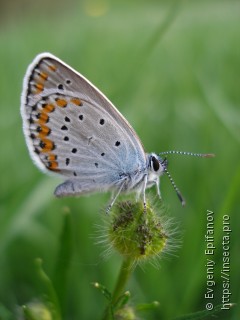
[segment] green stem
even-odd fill
[[[114,304],[115,303],[116,303],[118,299],[124,292],[125,287],[133,269],[132,267],[133,261],[131,258],[125,258],[122,263],[122,264],[118,277],[112,296],[112,298],[110,302],[105,311],[104,315],[103,320],[114,320],[112,308]]]
[[[121,294],[123,294],[125,287],[129,277],[130,276],[133,269],[132,266],[133,262],[131,258],[127,258],[125,259],[124,259],[120,270],[115,288],[112,295],[112,302],[113,304],[117,301]]]

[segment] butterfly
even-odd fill
[[[191,155],[202,157],[211,157],[213,154],[199,154],[177,151],[169,151],[158,154],[154,153],[146,153],[138,136],[130,124],[104,94],[99,91],[95,86],[79,73],[50,53],[42,53],[37,56],[28,68],[24,80],[21,101],[21,112],[23,123],[23,128],[28,148],[31,156],[36,165],[45,172],[60,175],[66,180],[57,187],[54,192],[57,197],[76,196],[98,192],[113,191],[113,196],[107,210],[108,212],[121,192],[135,192],[138,197],[142,195],[144,206],[146,208],[146,189],[154,185],[160,198],[159,176],[167,174],[183,206],[185,202],[179,190],[176,186],[167,169],[167,159],[161,156],[173,153]]]

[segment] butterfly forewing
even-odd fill
[[[22,98],[22,114],[24,122],[24,129],[29,150],[36,163],[41,169],[80,179],[83,183],[88,184],[90,180],[95,182],[99,188],[116,183],[122,173],[130,173],[136,170],[142,170],[146,165],[146,157],[140,141],[136,134],[130,125],[105,96],[81,75],[50,54],[44,54],[38,56],[30,66],[26,74]]]

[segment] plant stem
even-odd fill
[[[118,299],[124,292],[125,287],[128,280],[130,276],[133,269],[132,267],[133,261],[131,258],[125,258],[122,263],[122,264],[118,277],[112,296],[112,298],[107,307],[104,314],[103,320],[113,320],[112,308],[114,304],[115,303],[116,303]]]
[[[131,258],[125,258],[122,263],[121,269],[120,270],[115,288],[112,295],[112,303],[115,303],[121,294],[123,294],[124,289],[126,285],[128,279],[132,271],[133,270],[132,265],[133,262]]]

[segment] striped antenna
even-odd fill
[[[186,203],[181,193],[177,187],[173,179],[167,169],[163,170],[165,171],[173,187],[176,192],[178,197],[181,202],[182,206],[184,207]]]
[[[168,151],[159,153],[159,156],[163,155],[174,154],[186,155],[190,156],[203,157],[208,158],[216,156],[213,154],[204,154],[196,153],[181,151],[171,150],[173,151]],[[181,202],[182,206],[185,206],[185,201],[179,190],[176,185],[170,174],[166,168],[166,166],[165,165],[164,169],[173,187],[176,192],[178,197]],[[165,159],[161,162],[163,163],[167,160]]]
[[[189,156],[204,157],[208,158],[213,157],[216,155],[214,154],[204,154],[196,153],[181,151],[171,150],[173,151],[168,151],[159,153],[160,157],[161,155],[174,154],[187,155]]]

